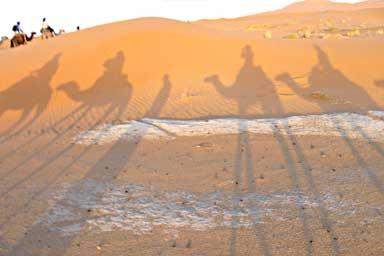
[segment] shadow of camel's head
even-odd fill
[[[62,84],[55,89],[58,91],[62,91],[66,92],[71,91],[75,91],[79,90],[79,87],[77,83],[73,81],[72,81],[70,82],[69,82]]]
[[[285,72],[283,73],[282,73],[276,76],[275,79],[277,81],[283,81],[281,82],[287,81],[292,79],[290,75],[286,72]]]
[[[209,76],[204,79],[204,82],[209,83],[213,83],[218,81],[218,75],[214,74],[216,75],[213,75]]]
[[[112,58],[105,61],[104,63],[104,67],[108,70],[115,70],[120,71],[122,68],[125,60],[125,56],[123,52],[121,51],[119,51],[116,55],[116,56]]]

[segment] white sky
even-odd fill
[[[56,0],[52,1],[44,0],[3,0],[1,4],[0,15],[0,36],[5,35],[10,36],[13,34],[12,30],[12,25],[19,21],[22,23],[22,27],[25,32],[39,31],[41,27],[41,21],[43,17],[47,18],[49,24],[57,31],[62,28],[69,32],[75,30],[77,25],[84,28],[116,21],[125,20],[140,17],[154,16],[184,20],[195,20],[205,18],[237,17],[267,11],[278,9],[298,0]],[[339,2],[359,2],[359,0],[336,0]]]

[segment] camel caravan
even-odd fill
[[[18,22],[12,27],[13,33],[14,31],[14,36],[10,39],[7,37],[2,37],[0,43],[0,49],[10,48],[14,48],[22,45],[26,45],[27,43],[32,41],[36,36],[37,32],[31,32],[30,36],[27,35],[21,28],[21,24],[22,23]],[[42,25],[42,27],[40,31],[41,35],[40,37],[42,40],[46,40],[50,38],[52,38],[61,34],[65,33],[65,32],[62,28],[57,34],[52,27],[47,24],[46,18],[43,18]]]

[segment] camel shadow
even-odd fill
[[[231,86],[225,86],[217,74],[205,78],[205,82],[212,84],[220,95],[237,102],[239,114],[244,115],[246,114],[248,108],[256,104],[262,104],[263,113],[267,113],[271,115],[281,113],[281,111],[277,93],[271,80],[269,80],[261,66],[254,66],[254,55],[251,47],[248,45],[243,48],[241,56],[244,60],[244,64],[239,70],[235,80]]]
[[[123,74],[122,69],[125,59],[122,52],[118,52],[114,58],[107,60],[104,64],[106,69],[102,76],[98,79],[92,87],[84,91],[79,91],[78,85],[72,82],[59,86],[59,90],[63,90],[74,100],[81,102],[81,106],[76,109],[73,114],[80,113],[78,117],[74,121],[47,143],[43,145],[30,154],[25,156],[18,164],[3,174],[3,178],[14,173],[40,153],[44,151],[48,152],[49,148],[71,131],[80,121],[85,119],[92,109],[97,108],[102,108],[106,109],[99,119],[95,123],[91,125],[90,129],[94,128],[101,123],[105,121],[110,117],[112,113],[117,111],[116,119],[120,118],[125,110],[131,97],[132,91],[132,86]],[[6,189],[4,193],[1,193],[0,198],[4,197],[8,193],[45,169],[50,163],[59,158],[63,153],[72,149],[73,145],[69,145],[58,153],[54,153],[49,156],[47,161],[39,167],[31,174],[26,176],[21,180],[15,183]],[[37,137],[30,139],[27,144],[38,138]],[[82,108],[86,110],[81,112]],[[70,90],[75,88],[76,91]]]
[[[324,112],[343,111],[349,111],[354,110],[359,111],[376,109],[380,109],[374,100],[358,85],[351,81],[340,71],[333,67],[326,53],[319,46],[314,46],[318,57],[318,63],[314,66],[309,74],[308,81],[308,87],[304,88],[296,82],[294,78],[289,73],[284,73],[277,76],[276,79],[285,83],[297,93],[301,97],[316,103]],[[373,169],[371,169],[365,159],[364,159],[340,121],[335,119],[333,122],[335,127],[354,157],[357,162],[362,168],[370,183],[374,185],[378,191],[384,195],[384,186]],[[372,146],[375,151],[384,156],[384,150],[376,142],[372,141],[363,129],[354,123],[348,123],[351,127],[359,132],[363,138],[367,140],[368,144]],[[328,95],[326,98],[316,99],[309,97],[318,92]],[[336,108],[332,101],[334,98],[341,99],[341,103]]]
[[[325,52],[320,47],[315,45],[314,48],[317,54],[318,62],[312,69],[308,78],[308,86],[304,87],[298,84],[291,75],[287,73],[283,73],[277,76],[276,80],[285,83],[301,97],[317,104],[322,110],[327,112],[344,111],[351,111],[351,109],[357,111],[379,109],[378,105],[375,102],[362,87],[350,80],[340,71],[333,66]]]
[[[102,76],[96,80],[92,87],[81,91],[78,84],[73,81],[63,84],[57,87],[57,90],[65,93],[69,98],[87,108],[101,107],[103,106],[112,108],[118,111],[118,116],[120,116],[124,113],[132,93],[132,85],[131,85],[122,71],[125,60],[125,54],[121,51],[116,54],[116,56],[104,62],[105,71]]]
[[[132,91],[132,86],[122,72],[122,68],[125,60],[125,56],[122,52],[118,52],[115,57],[108,60],[104,63],[105,70],[102,76],[98,79],[96,81],[92,87],[80,92],[79,85],[73,81],[58,86],[57,91],[66,93],[73,101],[81,103],[78,107],[52,125],[51,127],[56,131],[60,124],[69,119],[75,118],[69,126],[63,130],[60,130],[57,135],[50,143],[42,147],[45,148],[57,141],[61,137],[73,128],[89,114],[93,109],[102,108],[107,108],[109,112],[118,111],[117,116],[121,117],[131,97]],[[37,135],[0,157],[0,160],[7,158],[24,147],[36,140],[41,136]],[[20,164],[22,165],[24,161]],[[17,168],[21,165],[15,167]]]
[[[42,67],[0,93],[0,118],[6,111],[20,111],[21,114],[18,120],[7,129],[0,133],[0,137],[5,138],[0,142],[3,142],[21,133],[35,122],[42,114],[47,107],[51,98],[52,94],[51,82],[53,77],[58,70],[61,54],[57,54]],[[22,123],[26,121],[33,111],[34,113],[30,121],[19,127]]]
[[[218,75],[207,76],[204,81],[213,85],[221,96],[236,101],[239,115],[245,115],[249,107],[260,103],[264,113],[278,114],[280,109],[279,102],[273,85],[266,75],[261,66],[254,66],[254,55],[251,47],[247,44],[242,50],[241,56],[244,60],[244,64],[239,70],[235,80],[231,86],[225,86]],[[245,177],[246,181],[244,182],[248,193],[255,193],[254,170],[251,148],[249,141],[248,125],[246,121],[240,121],[238,125],[239,134],[237,139],[236,152],[234,163],[233,178],[234,184],[232,194],[231,236],[229,247],[229,255],[234,256],[237,252],[239,221],[238,213],[240,208],[240,200],[242,196],[241,187],[243,183],[241,178]],[[252,231],[253,231],[263,255],[271,255],[271,250],[268,244],[265,236],[264,227],[252,215],[250,217],[253,226]],[[278,104],[267,104],[266,98]],[[251,202],[248,207],[255,207],[255,202]]]

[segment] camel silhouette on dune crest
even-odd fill
[[[77,82],[71,81],[63,84],[57,87],[57,91],[63,91],[70,98],[74,101],[82,103],[83,106],[88,107],[93,107],[108,106],[118,110],[121,115],[124,111],[131,96],[132,90],[132,85],[127,79],[126,75],[124,75],[122,71],[125,58],[124,54],[120,50],[114,58],[107,60],[104,64],[105,70],[102,76],[95,81],[94,85],[84,90],[80,90],[80,87]]]

